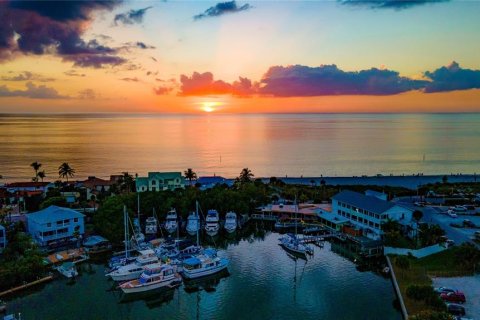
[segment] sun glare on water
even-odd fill
[[[202,105],[201,110],[205,112],[210,113],[216,111],[216,107],[220,105],[220,103],[216,102],[202,102]]]

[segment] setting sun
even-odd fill
[[[221,104],[217,102],[202,102],[202,107],[201,109],[205,112],[210,113],[215,111],[216,109],[215,107]]]

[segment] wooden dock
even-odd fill
[[[47,282],[52,280],[53,279],[53,275],[50,275],[48,276],[32,282],[16,287],[2,292],[0,292],[0,297],[16,292],[21,290],[26,289],[33,286]]]

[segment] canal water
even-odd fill
[[[327,242],[323,248],[315,247],[314,256],[307,261],[291,258],[278,244],[279,233],[258,230],[247,235],[237,235],[232,239],[217,240],[215,244],[226,249],[223,253],[230,261],[228,272],[196,282],[185,284],[175,289],[158,291],[139,296],[127,296],[115,289],[115,283],[104,276],[104,263],[86,263],[80,266],[80,275],[74,282],[61,278],[7,301],[9,312],[21,312],[23,319],[216,319],[382,319],[401,319],[400,313],[394,308],[395,295],[390,280],[372,271],[362,271],[351,259],[346,249]]]

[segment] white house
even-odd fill
[[[347,219],[353,224],[363,230],[363,234],[368,237],[374,239],[379,239],[383,236],[382,224],[390,219],[399,222],[407,231],[407,227],[411,225],[412,221],[412,215],[413,211],[410,209],[385,200],[381,199],[375,195],[365,195],[361,193],[345,190],[335,195],[332,199],[332,213]]]

